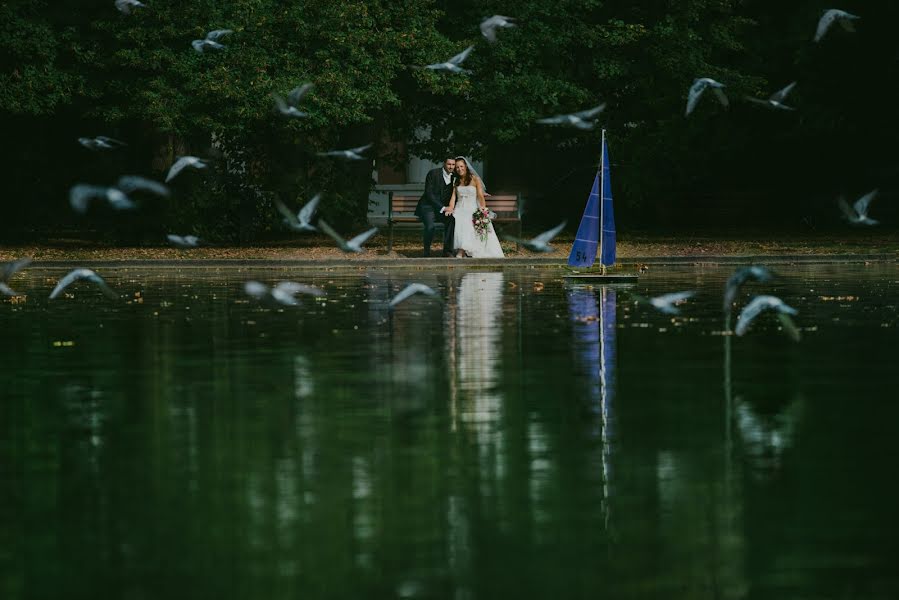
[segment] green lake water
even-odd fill
[[[896,264],[776,267],[778,280],[744,287],[740,305],[755,293],[773,293],[799,310],[800,343],[787,339],[771,314],[760,317],[744,338],[723,335],[721,292],[730,267],[652,267],[636,285],[603,287],[566,283],[560,270],[443,268],[430,270],[98,269],[123,299],[112,303],[87,282],[75,283],[60,300],[46,299],[63,270],[28,269],[10,282],[27,300],[0,299],[0,598],[132,599],[429,598],[899,598],[899,483],[895,480],[899,410],[896,388],[899,273]],[[244,296],[241,284],[246,280],[310,282],[328,292],[323,300],[303,299],[300,307],[273,308]],[[648,296],[686,289],[698,291],[675,318],[633,303],[632,292]],[[385,302],[410,281],[434,286],[443,301],[418,296],[388,312]]]

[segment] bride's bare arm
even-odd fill
[[[479,177],[475,182],[476,191],[477,197],[477,201],[480,208],[486,208],[486,202],[485,197],[483,191],[483,185]]]

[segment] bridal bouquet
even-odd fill
[[[488,236],[490,221],[491,223],[491,213],[488,209],[479,207],[472,215],[472,223],[475,231],[483,243],[486,242]]]

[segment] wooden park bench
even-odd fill
[[[394,224],[416,224],[421,227],[421,220],[413,213],[422,194],[413,195],[394,192],[390,192],[388,202],[387,220],[388,224],[388,252],[392,251]],[[520,194],[493,194],[485,198],[487,207],[496,214],[493,224],[501,226],[512,224],[517,226],[515,234],[519,237],[521,236],[521,212],[522,206]]]

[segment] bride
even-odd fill
[[[470,166],[465,158],[460,156],[456,158],[455,168],[456,182],[446,214],[456,217],[453,247],[457,257],[468,255],[474,258],[502,258],[504,255],[492,223],[488,224],[486,238],[482,239],[475,230],[472,220],[472,216],[478,208],[486,208],[483,183]]]

